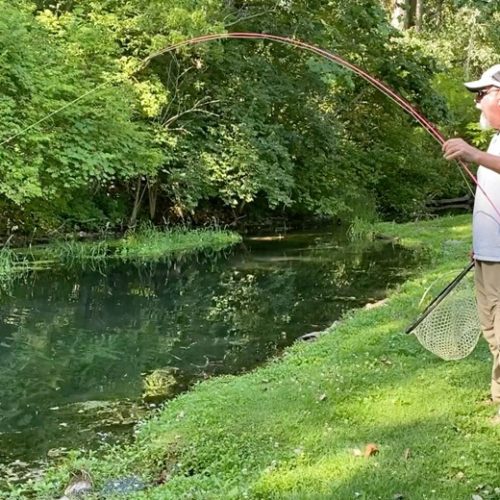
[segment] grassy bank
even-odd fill
[[[222,377],[201,383],[191,391],[168,403],[157,416],[140,427],[135,444],[123,449],[110,449],[102,459],[91,456],[73,457],[50,470],[43,482],[11,495],[26,498],[29,488],[37,498],[52,498],[62,493],[72,470],[85,469],[94,477],[94,490],[98,492],[109,477],[139,476],[150,488],[146,491],[125,497],[147,499],[185,498],[202,499],[350,499],[466,499],[478,491],[483,499],[500,498],[494,489],[500,487],[497,465],[499,429],[489,424],[493,409],[481,403],[488,393],[490,364],[486,347],[483,342],[470,357],[459,362],[443,362],[424,350],[414,337],[404,335],[404,328],[416,317],[418,300],[430,283],[443,274],[460,269],[466,264],[470,241],[469,216],[403,225],[381,224],[377,231],[400,239],[406,245],[427,249],[430,258],[414,278],[392,292],[384,306],[349,313],[331,332],[313,343],[298,343],[286,351],[284,356],[247,375]],[[368,443],[374,443],[379,451],[369,458],[362,455]]]

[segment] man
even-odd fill
[[[449,139],[443,146],[444,157],[448,160],[458,159],[480,165],[477,174],[477,180],[486,193],[487,198],[480,189],[476,189],[473,217],[473,257],[475,261],[475,282],[479,316],[483,334],[488,342],[493,358],[491,389],[491,398],[494,403],[500,403],[500,217],[496,210],[500,211],[500,63],[485,71],[479,80],[466,83],[466,87],[475,94],[476,107],[481,110],[480,123],[483,129],[495,129],[496,132],[486,153],[470,145],[461,139]]]

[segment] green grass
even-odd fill
[[[92,261],[101,261],[109,256],[109,243],[104,240],[95,242],[87,243],[71,240],[65,241],[57,241],[49,245],[46,249],[45,254],[58,261],[65,263],[71,264],[79,262]]]
[[[128,232],[124,238],[113,240],[109,239],[90,242],[83,242],[72,240],[64,240],[56,241],[48,245],[16,249],[0,248],[0,293],[8,293],[11,287],[16,280],[27,276],[30,272],[48,269],[57,264],[62,264],[67,266],[78,265],[91,266],[101,266],[108,259],[120,259],[126,261],[158,261],[172,256],[199,251],[218,251],[225,247],[241,242],[241,236],[236,233],[215,228],[198,229],[175,228],[163,230],[150,226],[144,226],[134,231]]]
[[[116,240],[102,240],[94,242],[80,242],[72,240],[56,242],[48,246],[44,253],[54,259],[68,264],[89,262],[99,262],[109,258],[119,258],[123,260],[140,260],[155,261],[172,255],[202,250],[218,250],[224,247],[240,242],[241,238],[237,233],[216,229],[191,229],[175,228],[163,230],[147,225],[127,233],[123,238]]]
[[[356,217],[350,224],[348,228],[347,234],[351,241],[354,241],[362,239],[373,239],[375,232],[375,225],[373,222]]]
[[[23,277],[28,272],[29,268],[26,258],[17,254],[9,248],[4,247],[0,249],[0,291],[7,289],[12,284],[13,280]]]
[[[241,237],[236,233],[214,228],[200,229],[175,228],[163,230],[150,226],[144,226],[134,231],[130,231],[122,239],[110,239],[87,242],[72,240],[60,240],[44,246],[38,246],[22,249],[0,251],[0,277],[9,275],[15,269],[11,263],[15,260],[24,262],[29,269],[42,269],[58,263],[68,265],[89,263],[94,264],[99,264],[110,258],[117,258],[128,261],[133,260],[156,261],[174,255],[205,250],[212,250],[216,251],[241,241]]]
[[[283,356],[246,375],[221,377],[200,383],[191,391],[168,403],[162,411],[140,427],[135,443],[124,448],[112,448],[99,455],[75,455],[50,470],[43,481],[12,492],[11,498],[26,498],[30,490],[36,498],[51,498],[62,494],[71,470],[82,468],[93,474],[96,492],[109,477],[139,475],[152,486],[147,491],[125,498],[158,499],[392,499],[399,493],[406,499],[468,499],[478,490],[483,499],[499,498],[498,451],[500,428],[491,425],[490,418],[494,410],[481,402],[488,394],[490,363],[486,346],[482,343],[470,357],[459,362],[443,362],[424,350],[414,337],[405,335],[403,330],[417,315],[417,303],[428,284],[444,273],[461,269],[467,262],[470,243],[469,216],[403,225],[378,224],[377,231],[397,238],[405,244],[425,251],[429,258],[414,278],[392,292],[386,304],[380,308],[350,312],[331,332],[313,343],[296,343]],[[367,443],[375,443],[381,451],[370,458],[356,456],[352,449],[363,449]],[[167,477],[165,484],[157,485],[160,477]]]
[[[126,260],[139,260],[143,259],[152,260],[159,259],[168,255],[196,251],[204,249],[212,249],[217,250],[241,241],[241,237],[233,232],[216,229],[172,229],[161,231],[149,226],[143,226],[137,230],[129,233],[122,239],[118,241],[114,250],[115,255]]]

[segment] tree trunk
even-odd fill
[[[410,4],[409,0],[394,0],[392,11],[392,17],[391,24],[396,28],[401,31],[408,28],[409,24],[410,16],[409,17],[410,9]]]
[[[136,190],[134,204],[131,216],[130,215],[129,226],[130,228],[134,228],[136,226],[137,220],[138,215],[142,200],[147,186],[142,187],[142,180],[140,176],[137,180]]]
[[[154,220],[156,213],[157,202],[158,194],[158,183],[156,179],[152,181],[148,180],[148,192],[149,204],[150,216],[151,220]]]
[[[423,8],[424,0],[415,0],[415,13],[414,20],[415,30],[417,31],[421,31],[422,27],[423,12]]]

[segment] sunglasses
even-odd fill
[[[478,103],[487,95],[493,91],[497,91],[500,90],[500,88],[493,87],[488,89],[480,90],[477,92],[476,93],[474,98],[476,103]]]

